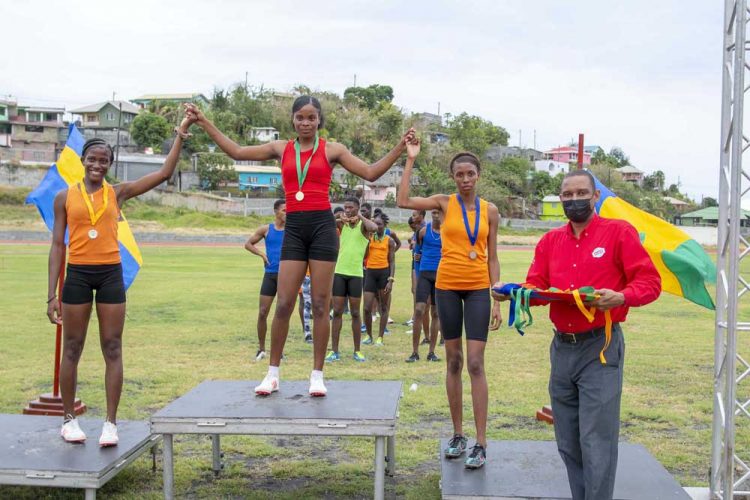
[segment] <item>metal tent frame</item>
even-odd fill
[[[743,112],[745,95],[750,88],[745,86],[746,74],[750,69],[746,61],[748,18],[747,0],[725,0],[722,52],[722,91],[719,208],[715,338],[714,398],[710,491],[712,499],[728,499],[750,494],[750,450],[740,449],[734,445],[738,429],[747,432],[750,415],[750,397],[738,395],[738,390],[750,385],[750,364],[738,350],[738,333],[750,330],[750,323],[738,321],[738,305],[743,296],[750,292],[750,282],[742,277],[740,266],[743,259],[750,251],[750,242],[740,234],[741,199],[750,189],[750,178],[743,168],[742,155],[750,146],[750,139],[743,134],[744,124]]]

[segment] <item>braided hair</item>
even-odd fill
[[[114,153],[112,147],[104,140],[100,138],[94,138],[86,141],[84,145],[82,150],[81,159],[85,158],[88,150],[93,147],[104,147],[108,150],[110,159],[110,165],[114,160]]]

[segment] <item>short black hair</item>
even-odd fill
[[[470,152],[464,151],[456,154],[451,160],[449,164],[449,169],[452,174],[455,163],[469,163],[474,165],[477,169],[477,173],[481,173],[481,164],[479,158],[474,154]]]
[[[286,201],[282,199],[276,199],[273,206],[274,211],[278,210],[281,205],[285,205],[286,203]]]
[[[371,210],[372,210],[372,205],[368,202],[366,202],[361,204],[361,208],[367,208]]]
[[[110,165],[114,160],[114,153],[112,147],[104,140],[100,138],[94,138],[86,141],[82,149],[81,160],[84,159],[88,150],[93,147],[104,147],[108,150],[110,158]]]
[[[360,207],[360,202],[358,198],[356,197],[350,196],[345,199],[345,202],[349,202],[353,203],[357,205],[357,207]]]
[[[292,106],[292,123],[293,121],[293,115],[306,105],[310,104],[315,107],[318,112],[319,118],[318,129],[323,128],[325,121],[323,112],[322,107],[318,99],[312,96],[307,95],[303,95],[296,98]]]
[[[333,214],[335,214],[344,211],[344,208],[342,206],[338,206],[333,209]]]
[[[414,222],[413,217],[410,216],[408,219],[407,223],[410,227]]]
[[[376,207],[378,208],[375,208],[373,212],[374,214],[378,214],[383,213],[382,209],[380,207]]]
[[[564,175],[563,181],[566,179],[574,177],[579,177],[583,176],[588,178],[591,184],[592,189],[592,193],[596,191],[596,184],[595,179],[593,175],[589,170],[581,169],[574,169]]]

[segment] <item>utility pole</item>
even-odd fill
[[[114,91],[113,90],[112,97],[112,101],[115,101],[116,92]]]
[[[578,144],[578,154],[577,167],[579,170],[583,169],[584,147],[584,135],[583,133],[579,133]]]
[[[441,111],[441,104],[438,100],[437,113],[438,114],[436,115],[441,116],[440,109]]]
[[[518,145],[519,149],[522,148],[522,131],[523,130],[519,129],[519,134]]]
[[[533,147],[535,151],[537,148],[536,133],[536,129],[534,129],[533,134]]]
[[[247,95],[248,87],[248,73],[246,70],[245,75],[245,82],[244,86],[245,92]]]
[[[354,74],[353,83],[353,87],[356,87],[357,85],[357,76],[358,75]]]
[[[115,162],[115,178],[118,178],[119,161],[120,141],[120,132],[122,117],[122,102],[120,102],[119,105],[118,122],[117,133],[115,155],[116,153]]]

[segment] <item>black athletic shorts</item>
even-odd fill
[[[330,209],[320,211],[305,211],[288,213],[286,218],[285,231],[281,252],[281,260],[307,261],[312,260],[335,262],[338,256],[339,244],[339,238],[334,217]]]
[[[436,304],[435,286],[436,280],[436,271],[421,271],[418,273],[415,297],[415,303],[427,303],[428,296],[431,300],[430,304]]]
[[[362,294],[362,290],[363,278],[361,277],[349,276],[336,273],[334,276],[332,296],[337,297],[346,297],[361,298]]]
[[[364,292],[369,292],[376,293],[380,290],[384,289],[388,282],[388,278],[390,275],[390,268],[385,268],[383,269],[368,269],[366,273],[364,288]]]
[[[119,304],[126,302],[126,298],[122,267],[119,263],[117,264],[95,265],[84,265],[68,264],[62,294],[62,302],[66,304],[83,304],[93,302],[94,296],[94,290],[96,290],[96,303]]]
[[[441,331],[446,340],[461,338],[463,326],[466,330],[466,338],[472,340],[487,341],[491,309],[491,304],[489,288],[479,290],[459,291],[436,289],[437,307]]]
[[[263,278],[260,291],[260,295],[273,297],[276,296],[277,291],[278,279],[278,273],[270,273],[266,272]]]

